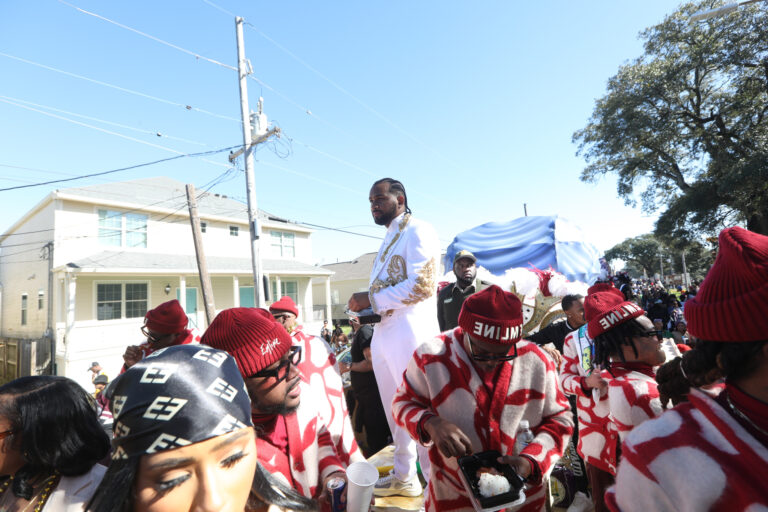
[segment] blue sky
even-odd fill
[[[577,157],[571,134],[586,124],[596,99],[604,94],[606,82],[622,64],[643,53],[637,32],[662,20],[678,3],[664,1],[520,2],[516,1],[446,2],[294,1],[272,2],[211,0],[115,1],[71,0],[71,4],[228,65],[236,65],[234,19],[222,9],[246,18],[245,51],[260,82],[248,80],[251,109],[262,94],[267,115],[285,132],[277,152],[265,145],[255,154],[258,206],[285,218],[377,236],[384,232],[371,221],[366,196],[373,180],[387,175],[404,181],[414,214],[435,224],[444,248],[458,232],[486,222],[522,217],[525,202],[530,215],[562,215],[578,224],[603,251],[627,237],[650,231],[655,220],[619,200],[612,177],[590,185],[578,180],[585,161]],[[35,109],[51,112],[48,107],[124,125],[120,127],[59,112],[53,114],[184,153],[212,150],[243,142],[238,121],[205,114],[202,110],[228,118],[239,118],[239,99],[236,73],[83,13],[57,0],[6,0],[0,4],[0,52],[165,100],[170,104],[78,79],[0,54],[0,148],[0,188],[108,170],[174,156],[172,152],[8,104],[20,100]],[[188,158],[102,177],[0,193],[0,233],[53,189],[163,175],[202,186],[226,171],[226,152],[202,160]],[[345,261],[379,246],[376,240],[322,229],[313,234],[315,262]],[[245,178],[236,170],[210,191],[245,200]]]

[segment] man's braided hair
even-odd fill
[[[399,181],[392,178],[383,178],[376,181],[373,185],[373,187],[382,183],[387,183],[389,186],[389,190],[397,196],[403,195],[404,199],[405,212],[411,214],[412,212],[408,205],[408,201],[406,192],[403,184]]]

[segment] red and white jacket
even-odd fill
[[[513,455],[515,438],[520,420],[527,419],[536,437],[522,452],[535,466],[533,475],[545,476],[561,456],[573,429],[572,415],[568,403],[559,387],[554,363],[537,345],[523,340],[517,344],[518,358],[501,365],[492,391],[487,388],[463,345],[463,331],[458,327],[421,345],[415,352],[404,374],[404,379],[393,400],[392,410],[395,421],[409,432],[412,438],[428,447],[431,467],[425,506],[428,511],[470,510],[472,506],[460,479],[457,459],[444,457],[431,441],[420,438],[420,421],[434,414],[457,425],[471,440],[473,451],[497,450],[504,455]],[[527,499],[517,510],[531,511],[544,509],[545,491],[540,478],[526,491]]]
[[[654,368],[644,363],[626,362],[615,362],[611,367],[611,374],[605,369],[600,375],[608,381],[608,403],[610,411],[611,428],[618,433],[621,442],[630,431],[645,421],[659,416],[664,410],[660,401]]]
[[[329,432],[338,456],[345,467],[352,462],[365,460],[357,445],[349,417],[341,377],[337,369],[335,356],[329,345],[320,338],[305,334],[298,325],[291,333],[293,344],[302,347],[302,359],[298,366],[301,373],[301,399],[303,403],[311,402],[318,411]]]
[[[764,510],[768,509],[768,494],[766,480],[768,461],[768,449],[737,421],[714,399],[706,393],[693,389],[688,396],[690,402],[681,404],[632,431],[625,441],[615,485],[606,492],[606,501],[610,509],[616,511],[642,511],[651,510],[659,512],[724,510],[736,512]]]
[[[585,380],[592,370],[593,341],[587,336],[587,326],[585,325],[565,336],[562,367],[559,378],[564,394],[576,396],[579,435],[577,450],[586,463],[615,475],[616,471],[616,449],[618,442],[618,435],[610,426],[608,399],[607,391],[600,394],[599,389],[585,389]]]
[[[274,421],[270,424],[257,424],[258,420],[254,417],[254,422],[261,431],[257,433],[256,443],[258,460],[267,470],[306,497],[317,499],[322,491],[322,482],[332,473],[345,470],[337,454],[330,435],[321,418],[312,407],[300,405],[296,412],[285,416],[285,433],[287,437],[287,450],[278,448],[271,442],[270,437],[274,432],[268,428],[276,426]]]

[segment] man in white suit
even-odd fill
[[[417,496],[423,492],[416,473],[417,446],[406,431],[396,425],[393,419],[391,404],[404,372],[418,345],[440,333],[436,317],[436,279],[440,250],[437,234],[430,224],[412,217],[404,187],[398,180],[385,178],[373,183],[369,197],[371,211],[375,224],[387,227],[387,232],[373,264],[369,284],[369,291],[353,294],[349,301],[349,310],[360,311],[368,307],[381,316],[381,322],[375,326],[371,347],[373,367],[395,446],[393,474],[378,480],[374,492],[378,496],[402,495]],[[419,447],[418,452],[423,475],[429,475],[427,451]]]

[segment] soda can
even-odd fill
[[[333,477],[326,484],[331,500],[331,512],[344,512],[346,509],[346,504],[342,502],[341,498],[347,482],[342,478],[338,477]]]

